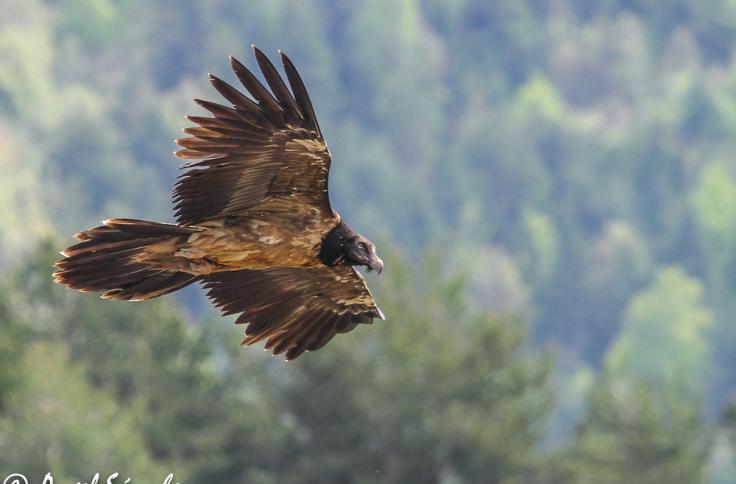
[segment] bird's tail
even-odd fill
[[[156,267],[140,259],[146,247],[168,240],[175,241],[177,237],[184,239],[200,229],[150,221],[123,219],[104,220],[104,225],[81,232],[74,236],[83,241],[60,252],[65,257],[55,264],[54,281],[84,292],[91,291],[105,291],[100,297],[121,300],[146,300],[170,293],[194,282],[199,277],[188,273]]]

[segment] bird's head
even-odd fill
[[[347,263],[351,265],[359,265],[366,266],[369,270],[374,270],[380,274],[383,268],[383,261],[377,254],[375,245],[371,241],[360,235],[356,234],[345,241],[343,246],[344,254],[344,258]]]

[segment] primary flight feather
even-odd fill
[[[63,259],[56,263],[55,281],[82,291],[104,291],[102,298],[125,300],[145,300],[168,294],[199,280],[214,303],[225,314],[239,314],[236,323],[246,324],[244,345],[266,340],[265,348],[292,360],[306,351],[318,350],[334,337],[382,315],[356,266],[363,266],[381,273],[383,264],[373,243],[350,229],[329,205],[328,180],[331,158],[302,79],[287,55],[280,54],[289,87],[265,54],[253,46],[257,63],[269,88],[265,87],[242,63],[230,57],[232,69],[251,97],[211,74],[210,82],[231,106],[195,99],[212,117],[187,116],[196,126],[183,129],[189,136],[175,141],[183,148],[175,153],[179,158],[190,159],[174,190],[176,224],[127,219],[112,219],[74,236],[82,241],[62,251]]]

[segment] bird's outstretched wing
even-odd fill
[[[204,278],[208,295],[224,314],[241,313],[235,323],[247,325],[243,344],[247,345],[267,339],[265,348],[276,354],[286,352],[286,360],[294,359],[306,351],[313,351],[322,347],[337,334],[352,331],[358,324],[369,323],[376,317],[385,318],[377,306],[360,273],[350,266],[325,266],[310,268],[276,268],[261,270],[244,270],[216,273]]]
[[[297,71],[286,55],[279,53],[291,88],[288,88],[274,66],[262,52],[254,47],[255,57],[270,90],[266,89],[247,68],[234,58],[230,58],[233,70],[252,98],[247,96],[217,77],[210,75],[210,82],[233,107],[202,100],[194,100],[201,106],[212,113],[212,117],[188,116],[197,126],[183,130],[191,136],[175,140],[183,149],[176,152],[177,157],[198,160],[185,165],[187,171],[181,175],[174,192],[176,218],[179,224],[193,224],[224,216],[241,217],[250,209],[267,201],[286,213],[300,204],[302,213],[306,207],[319,218],[329,219],[334,217],[328,197],[328,176],[331,158],[317,121],[309,96]]]

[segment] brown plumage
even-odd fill
[[[202,282],[214,303],[226,314],[239,314],[236,323],[246,325],[244,345],[266,340],[265,348],[291,359],[322,347],[338,333],[346,332],[377,317],[384,318],[355,265],[381,272],[383,264],[371,242],[351,230],[331,207],[328,192],[328,178],[331,158],[304,85],[292,62],[280,52],[289,88],[265,55],[254,46],[255,57],[268,88],[237,60],[230,58],[233,71],[252,98],[211,74],[211,84],[232,106],[201,100],[194,101],[211,113],[212,117],[188,116],[196,126],[183,129],[188,136],[175,141],[182,147],[175,156],[193,161],[186,165],[174,189],[176,224],[127,219],[106,220],[103,225],[75,234],[81,242],[64,250],[54,275],[55,281],[81,291],[103,291],[102,298],[125,300],[146,300],[170,293],[194,282]]]

